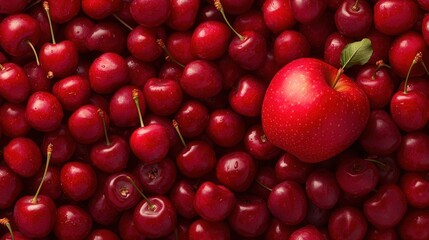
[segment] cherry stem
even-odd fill
[[[16,239],[14,237],[14,236],[11,225],[10,226],[10,222],[9,219],[4,217],[5,218],[1,218],[0,220],[0,224],[5,226],[8,230],[11,236],[12,240]]]
[[[384,168],[388,167],[387,166],[386,164],[375,159],[371,158],[366,158],[363,160],[374,163],[383,167]]]
[[[153,205],[148,197],[146,197],[146,196],[138,187],[135,182],[130,176],[126,176],[126,177],[137,191],[145,200],[148,204],[150,209],[153,210],[155,209],[155,205]]]
[[[141,127],[144,127],[144,124],[141,111],[139,101],[139,94],[138,89],[133,89],[132,92],[132,96],[136,106],[138,113],[140,124]]]
[[[403,93],[406,94],[407,94],[407,86],[409,77],[413,67],[414,67],[415,63],[416,65],[417,63],[422,61],[422,53],[420,52],[418,52],[412,62],[408,70],[404,84],[404,88]]]
[[[29,5],[27,6],[23,9],[23,12],[25,12],[38,4],[43,0],[37,0],[35,1]]]
[[[40,192],[45,179],[47,174],[47,172],[49,165],[52,154],[53,149],[53,145],[50,143],[47,147],[47,159],[43,175],[40,183],[35,195],[34,196],[32,200],[32,203],[37,203],[37,198]]]
[[[332,85],[332,88],[336,88],[335,87],[339,80],[341,75],[342,75],[344,71],[344,67],[343,69],[342,67],[338,69],[337,74]]]
[[[48,20],[51,33],[52,43],[55,44],[56,44],[53,28],[51,18],[49,9],[49,5],[48,1],[44,1],[43,4],[44,9],[47,15]]]
[[[187,145],[180,131],[178,122],[177,121],[173,119],[172,122],[173,126],[178,134],[181,141],[184,147],[187,148]]]
[[[102,120],[105,136],[106,144],[108,146],[110,146],[111,143],[110,142],[108,135],[107,125],[106,122],[104,112],[100,107],[97,111],[99,115]]]
[[[4,70],[5,68],[1,63],[0,66],[0,70]]]
[[[128,29],[131,31],[133,30],[133,28],[118,16],[115,14],[113,14],[113,17],[116,19]]]
[[[267,190],[271,192],[272,192],[272,188],[270,188],[267,186],[261,183],[260,181],[256,180],[255,179],[256,183],[257,183],[262,187]]]
[[[163,40],[161,39],[157,39],[156,41],[157,43],[163,50],[167,56],[167,60],[168,59],[175,63],[183,68],[185,67],[182,63],[178,62],[170,53],[165,45]]]
[[[383,67],[385,67],[391,69],[391,66],[390,66],[386,64],[385,64],[383,60],[378,60],[376,63],[376,68],[373,74],[372,75],[372,79],[375,79],[376,75],[377,72]]]
[[[215,0],[214,3],[215,8],[220,12],[224,19],[226,23],[232,31],[236,34],[238,38],[242,41],[244,40],[244,37],[235,30],[229,22],[227,18],[222,5],[220,1],[221,0]]]
[[[356,0],[354,4],[351,9],[354,11],[359,11],[359,7],[358,4],[359,0]]]
[[[27,44],[29,45],[33,52],[35,57],[35,59],[37,66],[40,66],[40,63],[37,52],[34,46],[31,42],[27,40]]]

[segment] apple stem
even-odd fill
[[[153,210],[156,208],[155,205],[152,204],[150,200],[138,187],[135,182],[130,176],[126,176],[126,177],[130,182],[136,190],[144,199],[148,204],[150,209]]]
[[[359,8],[358,4],[359,0],[356,0],[354,4],[351,9],[354,11],[359,11],[360,8]]]
[[[37,52],[33,44],[28,40],[27,39],[27,44],[29,45],[33,52],[35,57],[35,59],[37,66],[40,66],[40,63]]]
[[[173,119],[172,122],[173,126],[178,134],[179,137],[184,147],[187,148],[187,145],[180,131],[178,122],[177,121]]]
[[[391,66],[390,66],[386,64],[385,64],[383,60],[379,60],[376,62],[376,66],[377,66],[373,74],[372,75],[372,79],[375,79],[376,75],[377,72],[383,67],[385,67],[391,69]]]
[[[48,20],[51,34],[52,42],[54,44],[56,44],[54,33],[54,32],[51,19],[49,5],[48,1],[44,1],[43,3],[43,7],[47,15]]]
[[[14,236],[12,228],[10,224],[10,223],[9,219],[4,217],[5,218],[1,218],[0,220],[0,224],[5,226],[8,230],[11,236],[12,240],[16,239],[14,237]]]
[[[407,94],[407,86],[409,77],[413,67],[414,67],[415,63],[416,65],[417,63],[422,61],[422,52],[418,52],[412,62],[408,70],[404,84],[404,88],[403,93],[406,94]]]
[[[113,17],[126,27],[128,29],[131,31],[133,30],[133,28],[118,16],[116,15],[118,14],[113,14]]]
[[[110,146],[110,144],[111,144],[109,139],[108,134],[107,126],[104,114],[104,112],[100,107],[97,111],[99,115],[102,120],[105,136],[106,144],[108,146]]]
[[[53,150],[53,146],[51,142],[47,147],[47,159],[43,175],[40,183],[35,195],[34,196],[32,200],[32,203],[37,203],[37,198],[40,192],[45,179],[47,174],[47,172],[49,165]]]
[[[182,63],[178,62],[170,53],[165,45],[164,41],[161,39],[157,39],[156,41],[158,45],[162,48],[166,55],[167,55],[166,60],[170,60],[183,68],[185,67]]]
[[[344,71],[344,67],[343,69],[342,67],[338,69],[337,74],[332,85],[332,88],[336,88],[335,87],[339,80],[341,75],[342,75]]]
[[[144,127],[144,124],[141,111],[139,101],[139,94],[138,89],[133,89],[132,92],[132,96],[136,106],[138,113],[140,124],[141,127]]]
[[[236,34],[238,38],[242,41],[244,40],[244,37],[235,30],[229,22],[227,18],[222,5],[220,1],[221,0],[214,0],[214,5],[216,9],[220,12],[226,23],[232,31]]]
[[[261,183],[260,181],[256,180],[255,180],[257,184],[258,184],[265,189],[271,192],[272,192],[272,188],[270,188],[267,186]]]

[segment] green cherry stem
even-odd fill
[[[220,12],[224,19],[226,23],[232,31],[236,34],[238,38],[242,41],[244,40],[244,37],[235,30],[229,22],[227,18],[222,5],[220,1],[221,0],[215,0],[214,3],[215,8]]]
[[[148,204],[150,209],[153,210],[155,209],[155,205],[153,205],[148,197],[146,197],[146,196],[138,187],[134,181],[131,177],[127,176],[127,178],[133,186],[144,199]]]
[[[37,198],[40,192],[45,179],[47,174],[47,172],[49,165],[53,150],[53,145],[50,143],[47,148],[47,152],[46,163],[43,175],[40,183],[35,195],[34,196],[32,200],[32,203],[37,203]]]
[[[422,53],[420,52],[418,52],[412,62],[408,70],[404,84],[404,88],[403,93],[406,94],[407,94],[407,92],[408,80],[413,67],[418,63],[422,61]]]
[[[166,58],[168,61],[168,59],[175,63],[183,68],[185,67],[182,63],[178,62],[170,53],[165,45],[164,41],[161,39],[157,39],[156,41],[157,43],[163,50],[167,56]]]
[[[139,94],[138,89],[133,89],[132,92],[132,96],[136,106],[138,113],[140,124],[141,127],[144,127],[144,124],[141,111],[139,101]]]
[[[102,120],[103,126],[105,137],[106,145],[109,146],[110,146],[111,143],[108,136],[108,131],[106,122],[104,112],[100,107],[97,111],[99,115]]]
[[[187,145],[180,131],[178,122],[177,121],[173,119],[172,122],[172,124],[178,134],[179,137],[184,147],[187,148]]]
[[[12,240],[16,239],[14,237],[13,231],[9,220],[10,219],[3,217],[5,218],[1,218],[0,220],[0,224],[5,226],[8,230],[11,236]]]
[[[48,1],[44,1],[43,3],[43,7],[47,15],[48,20],[51,34],[52,42],[54,44],[56,44],[55,35],[54,37],[54,32],[53,28],[50,14],[50,10]]]

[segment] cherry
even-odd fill
[[[170,1],[171,11],[167,20],[166,23],[169,27],[177,31],[183,32],[190,29],[194,25],[200,6],[200,1],[196,0],[190,0],[186,1],[174,0],[175,1]]]
[[[210,4],[206,5],[203,5],[201,6],[197,17],[197,21],[198,23],[202,23],[206,21],[215,21],[222,22],[222,16],[218,10],[216,9],[214,5]],[[210,2],[214,2],[212,1],[210,0]]]
[[[391,75],[391,71],[387,68],[389,67],[382,62],[384,61],[379,61],[376,66],[372,65],[368,65],[361,68],[357,74],[356,78],[356,82],[366,94],[369,100],[371,109],[381,109],[387,106],[390,102],[395,90],[395,83]]]
[[[247,195],[238,198],[235,206],[228,218],[228,222],[232,229],[241,236],[246,237],[257,237],[262,235],[268,227],[270,215],[266,202],[262,199],[258,197],[249,195]]]
[[[302,187],[297,182],[291,181],[286,180],[276,185],[272,190],[267,201],[268,208],[273,216],[277,218],[284,224],[289,225],[296,225],[300,223],[304,220],[307,213],[308,206],[306,196],[304,191]]]
[[[373,19],[373,15],[372,8],[366,1],[352,0],[345,0],[340,4],[335,13],[335,23],[339,33],[347,37],[363,37],[370,29],[372,25]]]
[[[4,161],[8,166],[11,170],[20,176],[24,177],[28,177],[32,176],[37,172],[41,165],[42,161],[42,156],[40,150],[38,146],[32,139],[25,137],[18,137],[11,140],[4,148],[3,153],[3,157]]]
[[[79,57],[77,47],[73,42],[68,40],[64,40],[58,43],[56,42],[50,16],[49,3],[46,1],[44,1],[43,6],[45,10],[48,17],[51,33],[52,43],[44,43],[41,47],[39,51],[39,56],[42,69],[47,73],[49,72],[53,74],[53,76],[60,78],[65,77],[73,73],[76,69],[78,62]]]
[[[401,176],[400,181],[400,186],[405,195],[408,204],[413,207],[418,208],[426,208],[429,204],[429,197],[428,192],[429,182],[426,174],[422,173],[406,172]]]
[[[274,44],[274,58],[277,64],[281,67],[292,61],[296,59],[310,56],[311,48],[310,44],[304,35],[297,31],[293,30],[285,30],[278,35],[275,39]]]
[[[127,65],[124,58],[117,54],[109,52],[110,53],[104,53],[94,60],[90,67],[89,72],[89,82],[92,90],[98,93],[103,94],[112,93],[120,87],[126,85],[128,82],[128,70]]]
[[[103,0],[82,0],[82,9],[85,14],[92,18],[97,19],[102,19],[120,10],[122,3],[122,1],[118,0],[109,1]]]
[[[90,215],[85,210],[80,207],[76,205],[67,204],[58,207],[57,212],[57,220],[54,227],[53,231],[56,238],[61,239],[85,239],[89,234],[91,232],[93,221]]]
[[[177,63],[176,62],[166,61],[161,67],[158,74],[158,77],[162,79],[172,79],[178,81],[179,81],[183,73],[183,67]]]
[[[102,120],[105,134],[105,140],[101,142],[101,140],[93,145],[90,150],[90,158],[92,165],[105,172],[110,173],[118,172],[124,170],[127,166],[128,160],[130,155],[130,151],[128,143],[123,137],[115,135],[109,137],[108,131],[104,117],[104,112],[99,108],[99,113]]]
[[[270,192],[271,192],[273,187],[279,183],[275,177],[275,172],[273,168],[271,167],[261,167],[257,170],[253,184],[249,190],[249,192],[264,199],[264,200],[268,199]]]
[[[169,35],[165,44],[165,46],[167,50],[171,57],[167,57],[168,60],[175,61],[178,63],[183,64],[187,64],[191,62],[196,59],[194,55],[192,54],[191,49],[192,32],[186,31],[188,32],[174,32]],[[159,40],[158,43],[160,43]]]
[[[235,61],[230,58],[228,54],[226,54],[216,62],[224,77],[223,80],[223,89],[228,90],[232,89],[236,84],[238,81],[240,77],[244,76],[245,72]]]
[[[380,175],[379,181],[379,185],[383,185],[391,183],[397,183],[400,177],[401,171],[400,167],[399,167],[395,157],[389,156],[385,157],[375,157],[375,160],[379,169],[379,177]]]
[[[2,83],[0,86],[0,96],[4,99],[12,103],[17,103],[24,102],[29,97],[31,89],[30,81],[25,72],[23,68],[18,65],[14,63],[4,63],[0,65],[0,80]]]
[[[178,110],[182,103],[183,96],[182,89],[180,85],[177,81],[169,79],[151,78],[146,83],[143,89],[144,98],[148,107],[154,114],[162,116],[166,116],[170,115],[174,113]]]
[[[429,236],[429,232],[426,227],[429,222],[429,211],[426,209],[420,210],[414,209],[410,209],[406,214],[402,220],[400,224],[398,229],[399,233],[401,239],[408,239],[412,240],[423,239],[427,239]]]
[[[320,18],[320,17],[324,12],[326,10],[328,1],[326,0],[317,1],[315,0],[290,0],[290,5],[293,15],[298,22],[303,23],[307,23],[312,22]]]
[[[398,0],[379,0],[374,6],[374,24],[376,29],[381,32],[388,35],[398,35],[407,31],[411,29],[418,19],[418,15],[419,9],[417,4],[415,1],[409,0],[404,1]]]
[[[202,183],[196,191],[193,205],[195,210],[200,217],[208,221],[214,222],[218,222],[226,219],[230,215],[233,210],[236,203],[236,199],[233,193],[226,187],[222,185],[216,185],[215,183],[208,181]]]
[[[316,206],[322,209],[330,209],[334,207],[337,203],[340,197],[341,192],[339,186],[333,173],[325,169],[316,169],[309,175],[306,181],[305,188],[308,197],[311,202]]]
[[[175,114],[174,118],[180,127],[181,134],[185,137],[195,137],[203,133],[208,124],[209,118],[209,111],[205,105],[198,101],[194,100],[185,100]]]
[[[25,110],[26,106],[23,104],[18,104],[6,102],[0,106],[0,129],[2,129],[2,134],[11,138],[19,137],[23,137],[27,135],[30,131],[31,127],[28,123],[25,117]]]
[[[172,148],[180,147],[180,140],[176,130],[173,125],[171,120],[168,118],[155,115],[150,113],[145,116],[144,120],[148,125],[157,124],[161,125],[164,129],[166,133],[168,138],[169,144]]]
[[[56,146],[55,150],[52,154],[51,158],[51,162],[55,164],[60,164],[70,160],[74,153],[77,147],[77,143],[76,142],[71,135],[69,130],[66,125],[62,124],[59,128],[53,131],[44,133],[42,143],[42,148],[45,149],[51,143]],[[41,153],[44,154],[46,153]]]
[[[162,55],[162,51],[161,47],[157,44],[156,40],[158,39],[156,32],[152,29],[142,26],[138,26],[129,33],[127,37],[127,48],[132,55],[139,60],[146,62],[151,62],[156,60]]]
[[[2,4],[0,7],[0,13],[3,14],[11,14],[21,12],[26,6],[30,1],[28,0],[17,0],[15,1],[11,1],[10,3],[6,4]]]
[[[298,27],[299,32],[303,34],[309,42],[312,50],[311,49],[312,54],[322,54],[325,46],[326,40],[329,36],[331,34],[336,31],[335,24],[331,24],[334,22],[334,13],[330,12],[331,11],[326,11],[316,20],[309,23],[301,24]]]
[[[368,226],[368,224],[363,213],[359,209],[352,207],[343,207],[335,209],[331,215],[329,219],[328,228],[330,238],[334,240],[347,238],[350,239],[364,239]]]
[[[219,109],[211,112],[208,125],[206,129],[206,132],[212,141],[218,145],[224,147],[232,147],[238,144],[243,139],[245,132],[245,124],[243,118],[239,115],[233,111],[228,109]]]
[[[205,141],[200,140],[197,140],[186,143],[184,147],[176,157],[176,163],[177,167],[182,174],[188,177],[193,178],[198,178],[202,177],[211,172],[215,168],[217,161],[216,154],[213,148],[210,144]]]
[[[417,54],[420,52],[422,53],[422,62],[428,65],[429,61],[429,56],[428,49],[421,35],[415,32],[410,32],[405,33],[398,36],[392,41],[388,55],[389,55],[389,63],[395,73],[404,78],[408,75],[412,77],[422,76],[425,72],[424,67],[420,64],[414,66],[409,74],[408,73],[409,69],[415,59]]]
[[[291,235],[289,239],[292,240],[306,239],[319,240],[323,240],[325,239],[322,233],[315,227],[311,225],[307,225],[305,226],[300,228],[294,231]]]
[[[244,136],[244,146],[247,152],[255,159],[264,161],[268,161],[273,159],[277,157],[281,152],[281,150],[270,142],[266,137],[260,124],[255,124],[257,125],[250,126],[247,130],[246,134]]]
[[[107,198],[102,189],[99,189],[92,195],[88,202],[88,211],[95,222],[102,225],[111,225],[116,222],[119,219],[120,215],[120,211],[115,208],[107,199]]]
[[[136,168],[136,173],[137,177],[142,185],[143,190],[153,194],[160,195],[167,193],[171,188],[175,182],[177,173],[176,172],[176,168],[173,161],[169,158],[165,158],[155,163],[144,163],[140,162]]]
[[[76,17],[67,22],[64,27],[63,32],[64,37],[68,40],[72,41],[76,46],[79,52],[82,53],[89,51],[87,47],[87,39],[89,35],[90,35],[95,24],[91,19],[86,17],[80,16],[81,17]]]
[[[323,60],[333,66],[337,68],[341,67],[340,57],[343,49],[344,49],[346,45],[352,42],[352,40],[351,39],[344,36],[338,32],[336,31],[329,35],[326,40],[324,47],[323,56]]]
[[[91,51],[96,51],[104,53],[112,52],[115,53],[122,53],[126,47],[126,33],[122,26],[116,22],[107,20],[103,20],[94,25],[90,30],[86,39],[86,48]]]
[[[190,181],[186,180],[180,180],[175,183],[170,192],[169,197],[172,201],[173,205],[176,210],[178,215],[188,219],[196,218],[197,214],[193,206],[193,201],[194,203],[196,189]]]
[[[429,170],[429,135],[422,132],[417,131],[403,135],[401,143],[397,151],[397,161],[401,169],[409,171],[425,171]]]
[[[86,239],[89,240],[97,240],[101,239],[106,240],[120,240],[120,239],[117,234],[112,231],[108,229],[95,229],[91,231],[89,235]]]
[[[385,185],[379,188],[376,194],[367,199],[364,203],[363,208],[364,213],[368,221],[374,226],[379,229],[386,229],[391,228],[395,226],[399,223],[406,213],[407,209],[407,200],[405,195],[401,188],[393,184],[388,184],[390,185]]]
[[[145,27],[156,27],[161,25],[167,21],[169,17],[171,10],[171,4],[169,0],[132,0],[130,7],[130,12],[133,19],[139,24]]]
[[[38,44],[41,34],[41,30],[38,21],[30,15],[22,13],[18,13],[9,15],[2,20],[0,24],[0,45],[4,51],[13,56],[22,56],[28,54],[32,50],[33,46]],[[9,5],[7,4],[1,4],[4,5]]]
[[[163,196],[153,196],[151,197],[144,197],[145,199],[140,202],[136,207],[133,214],[133,220],[136,228],[143,236],[153,238],[166,236],[173,232],[176,226],[177,220],[177,215],[176,211],[171,202],[167,197]]]
[[[88,164],[82,162],[74,161],[70,161],[63,165],[60,172],[60,177],[61,187],[64,194],[69,198],[77,202],[86,200],[90,198],[94,193],[97,187],[97,179],[96,174],[92,166]]]
[[[52,77],[54,76],[50,74],[51,73],[46,74],[40,65],[40,61],[39,63],[38,58],[37,56],[36,61],[32,61],[24,65],[23,68],[26,73],[28,78],[30,82],[30,93],[34,93],[38,91],[50,91],[52,87],[53,83]]]
[[[356,157],[350,156],[352,157],[346,157],[340,161],[338,165],[335,173],[337,181],[341,189],[345,192],[352,195],[357,196],[362,196],[368,194],[377,184],[379,177],[379,173],[377,168],[375,164],[370,161]]]
[[[110,115],[109,115],[111,123],[116,126],[121,127],[136,127],[139,123],[139,119],[137,109],[134,102],[132,94],[133,90],[137,87],[127,85],[120,88],[116,91],[110,99],[109,105],[109,109]],[[140,111],[144,114],[146,110],[145,100],[143,96],[143,91],[137,90],[139,92],[138,97],[139,95],[139,103]]]
[[[203,98],[212,97],[218,94],[222,89],[223,76],[218,67],[214,64],[209,61],[205,60],[196,60],[187,64],[184,69],[181,77],[179,82],[184,92],[191,96],[195,98]],[[205,76],[202,79],[201,76]]]
[[[128,67],[129,77],[130,79],[129,84],[137,87],[140,89],[143,87],[147,80],[153,77],[156,77],[157,72],[153,64],[144,62],[139,60],[133,56],[130,56],[125,59]]]
[[[422,93],[429,99],[429,82],[425,80],[427,79],[424,77],[418,77],[414,78],[409,78],[407,82],[406,87],[407,91],[415,91],[413,90],[419,91]],[[398,88],[399,89],[404,89],[405,85],[405,81],[402,81]]]
[[[104,188],[104,193],[106,197],[110,204],[120,211],[122,211],[133,208],[135,206],[139,203],[141,197],[139,193],[130,182],[130,178],[136,179],[133,175],[127,172],[119,172],[110,175],[107,179]]]
[[[264,82],[255,77],[251,75],[245,75],[239,79],[235,88],[230,91],[228,100],[231,107],[234,111],[244,116],[253,117],[259,116],[261,114],[262,104],[265,93],[267,86]]]
[[[89,98],[91,94],[91,89],[88,80],[80,76],[76,75],[72,75],[55,82],[52,88],[52,93],[58,100],[61,104],[64,110],[72,112],[88,102]]]
[[[133,210],[131,210],[123,212],[119,220],[118,227],[118,232],[121,239],[128,240],[143,240],[146,238],[145,237],[141,235],[138,231],[135,226],[135,224],[133,221]]]
[[[279,0],[265,0],[262,6],[262,11],[265,23],[270,30],[274,33],[279,33],[287,29],[293,28],[296,23],[296,20],[293,14],[290,4],[290,0],[283,1]]]
[[[44,176],[41,182],[34,196],[23,196],[17,200],[14,206],[13,213],[14,220],[17,227],[22,234],[30,238],[41,238],[46,237],[50,234],[54,227],[56,220],[56,206],[53,200],[49,197],[45,195],[39,195],[39,193],[44,181]],[[46,172],[49,165],[51,154],[53,150],[53,146],[49,145],[47,149],[47,160],[44,175],[46,177]]]
[[[359,138],[358,141],[360,145],[365,151],[367,153],[371,155],[386,156],[393,153],[399,147],[401,140],[401,134],[397,126],[390,115],[386,111],[382,110],[373,110],[370,114],[367,124],[363,132]]]
[[[216,168],[216,176],[220,183],[221,183],[230,189],[237,192],[243,192],[247,190],[253,182],[256,172],[256,165],[255,161],[248,153],[241,151],[234,151],[236,152],[231,152],[221,157],[217,163]]]
[[[295,181],[300,183],[304,183],[309,175],[312,171],[313,167],[311,164],[303,162],[291,154],[287,153],[283,153],[277,160],[275,167],[275,173],[276,177],[279,181],[283,181],[288,180]]]
[[[202,219],[196,219],[189,227],[189,240],[207,239],[211,239],[226,240],[231,239],[231,235],[229,226],[223,221],[217,222],[213,222]]]
[[[6,166],[0,166],[0,193],[2,197],[0,200],[0,209],[6,209],[12,207],[15,202],[20,194],[23,188],[23,180],[13,171],[8,167]]]
[[[51,18],[52,16],[52,21],[58,23],[64,23],[69,21],[79,14],[77,13],[79,13],[81,6],[81,1],[77,0],[68,1],[54,0],[48,0],[50,8]]]
[[[375,64],[380,60],[382,60],[386,62],[388,61],[388,55],[391,43],[393,39],[389,36],[384,34],[373,28],[364,36],[367,38],[371,41],[371,45],[373,50],[373,52],[369,60],[368,59],[368,64]]]
[[[262,11],[254,9],[250,9],[250,10],[237,16],[234,20],[233,24],[233,28],[238,32],[242,32],[252,30],[259,32],[262,36],[267,39],[270,38],[270,31],[266,25],[264,21],[263,15]]]
[[[104,126],[103,121],[99,114],[99,108],[93,105],[87,104],[79,108],[72,113],[68,120],[68,127],[72,136],[78,143],[87,144],[91,144],[96,142],[104,136]],[[107,114],[104,115],[105,120],[109,120]],[[106,121],[107,126],[109,121]]]
[[[162,125],[158,124],[150,124],[146,127],[143,122],[141,110],[139,107],[139,92],[135,89],[132,94],[133,94],[133,99],[137,108],[140,121],[140,127],[134,130],[130,138],[129,142],[131,150],[138,159],[144,163],[153,163],[161,161],[167,154],[169,149],[169,139],[167,133],[165,129]]]
[[[271,239],[275,240],[288,239],[296,229],[296,227],[291,226],[284,224],[279,220],[275,218],[273,218],[269,226],[264,235],[265,235],[265,239]]]
[[[63,119],[64,115],[62,107],[58,99],[52,94],[48,92],[41,91],[34,93],[29,97],[26,108],[25,113],[26,119],[30,126],[39,131],[46,132],[53,131],[59,128]]]
[[[326,226],[328,222],[330,214],[331,214],[333,208],[329,209],[324,209],[320,208],[315,205],[310,201],[308,205],[308,208],[306,217],[304,221],[308,224],[319,228],[322,228]]]
[[[193,55],[201,59],[212,60],[220,58],[227,51],[231,36],[231,31],[226,24],[218,21],[204,21],[196,26],[193,32],[191,40],[191,51]]]

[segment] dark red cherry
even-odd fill
[[[72,136],[77,142],[85,144],[90,144],[96,142],[104,136],[104,131],[103,122],[99,114],[99,108],[93,105],[87,104],[74,111],[68,120],[68,127]],[[105,119],[108,120],[107,114],[104,114]],[[108,121],[106,121],[107,125],[108,127]]]
[[[124,58],[118,54],[110,52],[101,55],[93,61],[90,67],[89,72],[89,82],[92,90],[100,94],[112,93],[121,87],[127,84],[129,80],[128,75],[128,68]]]
[[[347,37],[363,37],[370,29],[372,25],[373,21],[373,14],[372,7],[366,1],[346,0],[340,4],[335,13],[335,23],[339,33]]]
[[[114,21],[108,20],[104,20],[99,22],[91,28],[87,36],[86,41],[86,48],[92,51],[97,51],[103,53],[111,52],[116,53],[123,53],[126,47],[126,39],[127,35],[125,30],[121,24]]]
[[[218,21],[205,21],[197,25],[193,33],[191,41],[191,50],[192,54],[201,59],[213,60],[219,58],[227,51],[231,36],[231,31],[226,24]]]
[[[13,139],[4,147],[3,152],[3,157],[4,161],[8,166],[11,170],[20,176],[25,177],[29,177],[34,175],[39,169],[41,165],[42,161],[42,156],[39,148],[37,144],[32,139],[25,137],[18,137]]]
[[[248,153],[241,151],[235,151],[227,154],[221,157],[217,163],[216,168],[216,176],[220,183],[221,183],[230,189],[237,192],[244,192],[249,188],[253,181],[256,174],[256,165],[255,161]]]
[[[182,0],[174,0],[170,1],[171,11],[167,20],[166,24],[171,28],[177,31],[183,32],[190,29],[194,25],[200,6],[200,1],[196,0],[180,1]]]
[[[54,227],[53,231],[55,235],[58,239],[83,239],[88,236],[92,228],[93,222],[92,218],[87,211],[77,205],[66,204],[58,207],[57,212],[57,220]]]
[[[52,88],[52,93],[56,96],[58,100],[61,104],[64,110],[72,112],[88,102],[91,94],[91,90],[90,85],[88,80],[80,76],[76,75],[71,76],[67,77],[55,82]]]
[[[130,177],[134,179],[134,182],[138,182],[135,177],[131,174],[127,172],[120,172],[112,174],[108,177],[104,186],[104,193],[108,201],[116,208],[120,211],[126,210],[132,208],[138,204],[141,198],[139,191],[141,189],[136,189],[130,181]],[[136,186],[140,187],[140,184],[136,184]]]
[[[58,0],[48,0],[52,21],[56,23],[63,23],[67,22],[77,16],[81,8],[81,1],[79,0],[64,1]]]
[[[97,19],[102,19],[120,10],[122,4],[122,0],[113,0],[109,1],[103,0],[82,0],[82,9],[85,14],[92,18]]]
[[[337,208],[330,216],[328,225],[329,237],[334,240],[338,240],[346,238],[353,239],[364,239],[368,226],[367,220],[363,214],[359,209],[351,207],[343,207],[341,208]]]
[[[185,144],[186,145],[181,152],[177,155],[176,160],[176,164],[180,172],[184,175],[191,178],[199,178],[204,176],[214,169],[217,161],[216,154],[214,150],[211,145],[204,141],[196,140]]]
[[[74,161],[70,161],[63,165],[61,169],[60,175],[61,187],[64,194],[69,198],[77,202],[89,199],[94,193],[97,187],[97,179],[96,174],[92,166],[88,164],[82,162]]]
[[[17,199],[23,188],[23,182],[21,178],[13,171],[8,167],[6,166],[0,166],[0,193],[2,197],[0,200],[0,209],[6,209],[12,207],[15,202]]]
[[[18,137],[23,137],[27,135],[31,129],[31,127],[27,121],[25,117],[25,110],[26,106],[23,104],[18,104],[6,102],[1,105],[0,110],[0,129],[2,130],[2,134],[11,138]]]
[[[177,81],[169,79],[151,78],[146,83],[143,89],[144,98],[146,103],[148,107],[154,114],[162,116],[167,116],[172,114],[176,112],[182,104],[183,95],[181,86]]]
[[[28,99],[31,89],[30,79],[28,78],[26,73],[22,67],[17,64],[11,62],[7,63],[0,64],[0,80],[2,84],[0,86],[0,96],[4,99],[10,102],[14,103],[18,103],[23,102]]]
[[[169,0],[132,0],[130,7],[130,11],[131,15],[136,22],[145,27],[156,27],[161,25],[166,22],[169,17],[171,10],[171,4]]]
[[[139,163],[136,168],[136,175],[140,182],[144,191],[150,193],[157,195],[161,195],[167,193],[171,188],[176,181],[177,171],[173,161],[169,158],[165,158],[155,163]]]
[[[83,53],[89,51],[87,47],[87,40],[88,36],[92,33],[92,30],[95,25],[95,24],[91,19],[86,17],[80,16],[81,17],[76,17],[67,22],[64,27],[63,30],[64,37],[68,40],[74,42],[79,52]]]
[[[213,111],[210,115],[209,121],[206,132],[212,141],[218,145],[224,147],[232,147],[238,144],[242,139],[244,137],[245,131],[244,121],[242,117],[233,111],[228,109],[219,109]]]
[[[159,38],[156,33],[153,29],[141,26],[138,26],[129,33],[127,37],[127,48],[129,51],[135,58],[144,62],[152,62],[158,59],[162,55],[162,51],[161,47],[157,43],[157,39]]]
[[[182,75],[180,79],[180,85],[185,93],[195,98],[205,98],[212,97],[218,94],[222,89],[223,76],[218,67],[213,63],[209,61],[205,60],[196,60],[187,64],[184,69]],[[205,76],[202,79],[201,76]]]
[[[206,219],[199,219],[195,220],[189,227],[189,240],[208,239],[213,238],[211,239],[226,240],[231,239],[231,231],[228,225],[225,221],[215,222],[204,220]]]

